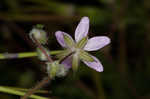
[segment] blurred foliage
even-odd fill
[[[150,46],[150,12],[150,1],[148,0],[79,0],[3,0],[0,4],[0,53],[8,52],[13,53],[35,51],[35,47],[31,40],[29,39],[28,34],[29,32],[35,24],[43,24],[46,26],[45,29],[48,33],[49,37],[49,45],[50,50],[55,50],[60,48],[59,44],[58,44],[54,35],[55,31],[60,30],[67,32],[73,36],[77,24],[82,16],[88,16],[90,19],[90,27],[89,36],[94,37],[92,36],[105,35],[111,37],[111,44],[97,52],[91,52],[100,59],[104,67],[104,72],[98,74],[96,71],[92,70],[83,64],[80,65],[78,72],[74,75],[71,71],[66,77],[62,78],[57,78],[43,88],[51,92],[50,93],[42,96],[48,96],[54,99],[122,99],[150,99],[150,85],[149,87],[150,79],[150,54],[149,50]],[[35,57],[32,58],[0,60],[0,85],[7,86],[30,88],[42,79],[46,74],[44,65]],[[9,95],[9,94],[0,93],[0,99],[15,99],[19,97],[17,96]]]

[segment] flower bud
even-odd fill
[[[59,65],[57,61],[55,61],[51,63],[49,62],[47,62],[47,70],[48,74],[51,78],[55,78],[57,72],[59,67]]]
[[[39,28],[34,28],[30,31],[29,35],[30,37],[33,41],[34,42],[35,42],[33,38],[34,37],[38,42],[42,44],[46,44],[48,39],[47,36],[46,32],[43,30]],[[32,38],[32,36],[33,36],[33,37]]]
[[[57,76],[58,77],[62,77],[66,75],[68,70],[69,69],[65,68],[66,67],[62,64],[59,64],[59,61],[55,61],[51,63],[49,62],[47,62],[47,71],[49,75],[51,78],[55,78]]]
[[[57,73],[56,72],[56,76],[61,77],[67,76],[66,75],[68,71],[68,67],[67,69],[63,64],[59,64],[59,69]]]

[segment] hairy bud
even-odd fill
[[[51,78],[55,78],[57,76],[58,77],[62,77],[66,75],[68,70],[69,69],[65,68],[66,67],[62,64],[59,64],[59,61],[55,61],[51,63],[49,62],[47,62],[47,71],[49,75]]]
[[[34,28],[30,31],[29,35],[30,37],[33,41],[34,42],[35,42],[33,38],[34,37],[38,42],[42,44],[46,44],[48,39],[47,37],[47,33],[43,30],[39,28]]]

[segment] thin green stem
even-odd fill
[[[25,92],[19,91],[12,89],[1,86],[0,87],[0,92],[12,94],[22,96],[26,95],[25,94]],[[50,99],[48,98],[35,95],[32,95],[28,97],[31,97],[29,98],[38,99]]]
[[[49,82],[51,80],[50,77],[45,77],[42,81],[38,83],[35,87],[31,89],[22,97],[20,98],[22,99],[26,99],[33,94],[39,89]],[[32,35],[31,36],[32,38],[37,47],[38,47],[47,58],[47,59],[50,63],[53,62],[52,58],[50,57],[44,49],[40,42]]]
[[[2,87],[7,88],[19,91],[26,92],[30,90],[26,88],[11,87],[9,86],[4,86]],[[49,91],[45,90],[37,90],[36,93],[43,93],[41,94],[49,93]]]
[[[20,53],[0,53],[0,59],[9,59],[22,58],[26,58],[33,57],[37,56],[37,52],[22,52]],[[56,51],[52,51],[48,52],[51,54],[49,55],[54,55],[58,54],[62,52],[62,50],[58,50]]]

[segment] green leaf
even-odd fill
[[[81,50],[79,55],[81,60],[89,62],[93,62],[94,60],[90,54],[82,50]]]
[[[78,54],[74,54],[73,57],[72,63],[72,67],[73,71],[77,71],[79,62]]]
[[[73,47],[75,44],[72,38],[71,39],[68,35],[64,34],[63,33],[65,43],[66,43],[68,47]]]
[[[87,36],[83,38],[77,43],[77,47],[83,49],[81,48],[85,48],[83,47],[87,44],[88,38]]]

